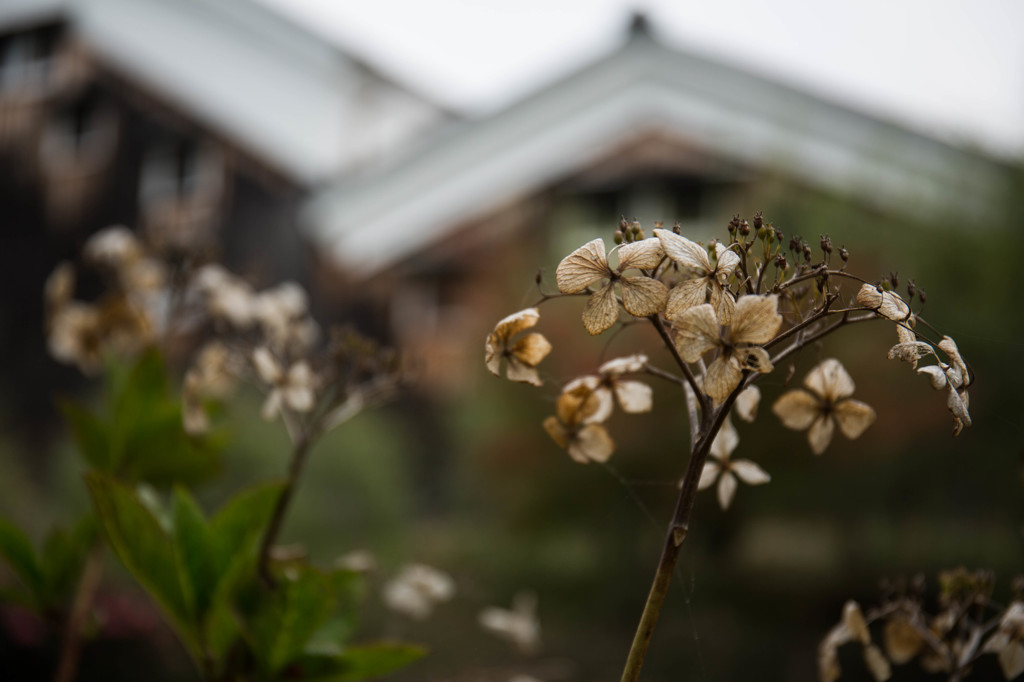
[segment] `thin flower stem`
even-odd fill
[[[772,365],[777,364],[787,357],[797,352],[808,345],[818,340],[844,326],[877,319],[881,319],[873,313],[858,317],[850,317],[848,313],[843,313],[842,318],[833,324],[823,328],[807,337],[799,338],[792,344],[771,359]]]
[[[656,572],[627,659],[621,682],[637,682],[656,624],[669,589],[682,544],[688,531],[690,518],[696,495],[698,483],[711,445],[739,392],[738,387],[716,411],[705,414],[700,437],[692,450],[672,520],[670,524]]]
[[[294,444],[292,456],[285,484],[276,502],[268,525],[261,542],[258,557],[258,572],[264,584],[272,588],[276,585],[270,570],[270,556],[272,548],[281,530],[286,512],[304,467],[313,442],[309,431],[301,431]]]
[[[831,304],[836,300],[837,296],[833,295],[826,299],[821,309],[809,317],[802,320],[789,329],[777,336],[768,343],[764,345],[766,349],[776,345],[790,337],[802,331],[812,324],[828,315]]]
[[[72,682],[76,677],[81,656],[83,641],[83,632],[93,600],[102,578],[104,562],[103,544],[97,541],[90,550],[77,586],[71,608],[65,627],[57,670],[54,677],[54,682]]]

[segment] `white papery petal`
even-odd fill
[[[731,469],[739,479],[748,484],[753,485],[764,484],[770,482],[770,475],[766,472],[757,464],[750,460],[736,460],[731,463]]]

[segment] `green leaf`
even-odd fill
[[[253,487],[235,495],[225,504],[210,521],[211,531],[216,540],[219,565],[224,571],[235,556],[249,547],[253,547],[261,537],[284,485],[280,482],[272,482]]]
[[[209,608],[213,593],[220,578],[216,557],[216,545],[214,536],[208,527],[202,512],[188,493],[180,488],[176,488],[173,497],[173,533],[175,556],[179,579],[192,621],[198,626]]]
[[[293,663],[296,672],[302,675],[302,679],[312,682],[354,682],[381,677],[405,667],[421,658],[427,653],[424,648],[408,644],[382,642],[349,648],[340,654],[332,656],[313,654],[302,657]]]
[[[299,572],[288,577],[282,576],[272,590],[255,581],[239,593],[237,605],[247,640],[260,668],[270,677],[276,677],[285,666],[302,654],[311,637],[327,620],[334,610],[335,602],[329,579],[325,575],[310,567],[295,567]]]
[[[97,517],[106,534],[110,545],[121,561],[162,607],[178,634],[194,656],[198,655],[198,637],[191,623],[189,606],[178,574],[175,548],[171,537],[167,534],[153,515],[138,499],[133,491],[115,480],[99,473],[88,473],[85,478],[95,506]]]
[[[8,521],[0,518],[0,554],[6,561],[14,573],[22,583],[37,606],[42,606],[45,589],[45,581],[43,572],[32,545],[24,534],[14,525]]]
[[[78,450],[88,465],[99,471],[110,472],[113,468],[113,451],[111,446],[108,428],[103,422],[90,412],[70,401],[59,401],[59,408],[70,425],[74,442]]]

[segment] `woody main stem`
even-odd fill
[[[738,393],[734,392],[719,409],[704,416],[700,437],[694,447],[685,473],[681,490],[650,591],[647,598],[627,659],[621,682],[637,682],[656,624],[669,589],[682,544],[688,531],[689,521],[696,495],[699,479],[712,443]]]

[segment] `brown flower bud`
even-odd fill
[[[681,228],[678,222],[679,221],[675,221],[672,228],[672,232],[675,234],[680,235],[681,233]]]
[[[624,239],[624,235],[622,231],[616,230],[613,237],[614,243],[618,245],[623,243]]]
[[[899,286],[899,281],[898,272],[890,272],[889,277],[889,281],[893,290],[897,289]]]
[[[908,280],[907,286],[908,298],[912,299],[915,295],[916,291],[916,286],[914,280]]]
[[[820,235],[820,247],[826,255],[830,255],[833,251],[833,247],[832,243],[830,239],[827,235]]]
[[[740,223],[740,219],[739,214],[735,214],[730,221],[727,226],[729,234],[735,234],[739,228]]]
[[[742,220],[739,225],[738,231],[740,235],[745,236],[749,236],[751,229],[749,224],[746,220]]]
[[[756,212],[753,221],[754,229],[760,231],[763,226],[763,215],[761,211]]]
[[[845,247],[846,246],[842,246],[839,251],[839,255],[844,263],[848,262],[849,257],[849,253]]]

